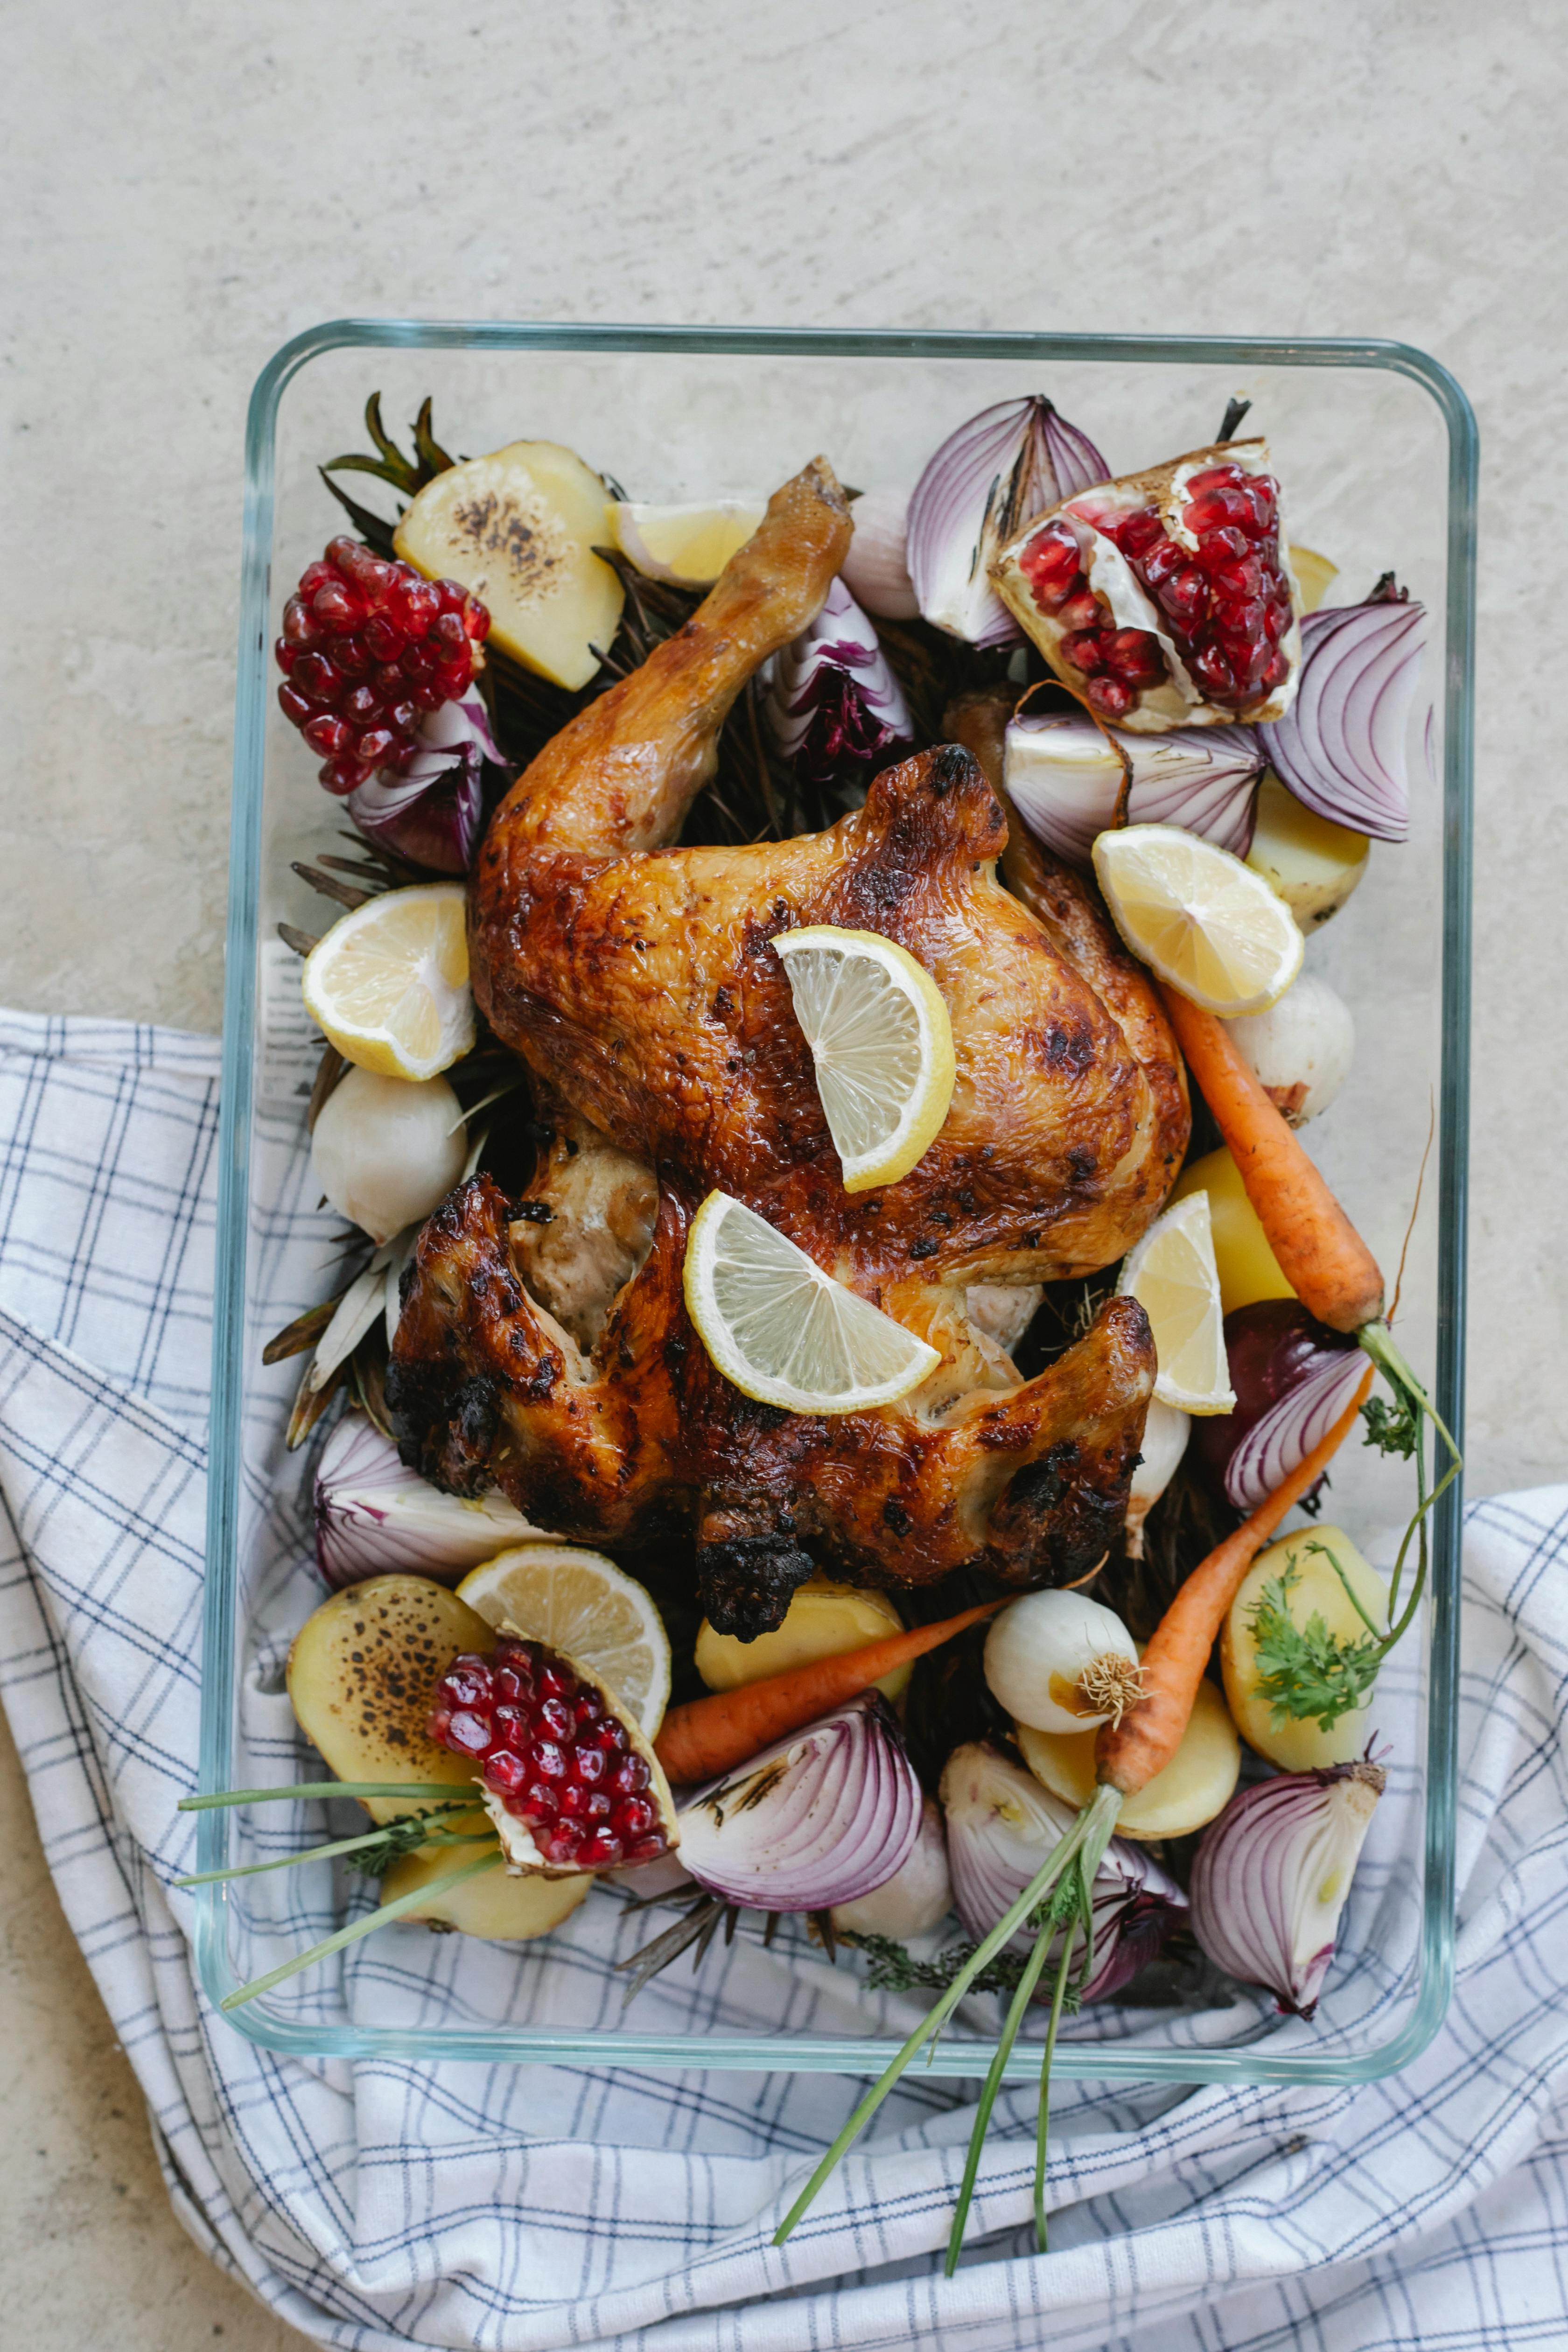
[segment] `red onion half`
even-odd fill
[[[921,1832],[922,1801],[919,1780],[886,1703],[872,1694],[821,1718],[771,1748],[738,1772],[687,1799],[679,1812],[680,1858],[693,1880],[729,1901],[773,1911],[815,1911],[854,1900],[882,1885],[903,1867]]]
[[[915,729],[902,692],[883,654],[875,628],[840,579],[835,579],[814,625],[776,657],[763,709],[770,730],[783,756],[808,781],[826,784],[864,781],[914,749]]]
[[[1332,1957],[1340,1917],[1386,1775],[1379,1766],[1365,1759],[1309,1772],[1282,1774],[1238,1792],[1206,1831],[1194,1867],[1190,1889],[1192,1929],[1206,1955],[1233,1976],[1274,1991],[1282,2012],[1311,2017]]]
[[[941,1793],[946,1817],[949,1860],[957,1910],[972,1939],[980,1940],[1000,1923],[1077,1816],[988,1742],[969,1742],[954,1749],[943,1772]],[[1110,1997],[1155,1957],[1187,1901],[1179,1886],[1140,1845],[1112,1838],[1100,1862],[1091,1899],[1095,1935],[1092,1973],[1082,1997],[1088,2001]],[[1036,1936],[1025,1927],[1011,1939],[1010,1949],[1027,1954]]]
[[[542,1534],[499,1494],[467,1500],[438,1491],[401,1463],[395,1444],[361,1414],[352,1412],[337,1423],[318,1462],[314,1490],[317,1559],[323,1579],[334,1591],[394,1570],[419,1575],[450,1585],[505,1548]]]
[[[478,696],[443,704],[425,719],[419,730],[420,747],[405,770],[379,772],[348,796],[345,807],[357,828],[366,838],[436,872],[453,876],[467,873],[483,828],[484,806],[483,771],[486,763],[506,769],[482,702]]]
[[[1407,837],[1409,822],[1407,746],[1409,712],[1425,650],[1426,614],[1420,604],[1392,596],[1352,606],[1317,611],[1301,621],[1302,654],[1296,698],[1284,717],[1259,729],[1273,770],[1299,801],[1326,819],[1383,841],[1402,842]]]
[[[1062,419],[1048,398],[1037,394],[990,407],[968,420],[945,440],[928,463],[910,499],[906,559],[921,612],[929,622],[980,647],[1023,642],[1023,634],[990,583],[989,564],[1029,519],[1069,496],[1109,479],[1107,461],[1086,436]]]
[[[1233,1507],[1247,1513],[1257,1507],[1304,1458],[1344,1408],[1364,1371],[1364,1360],[1352,1339],[1329,1330],[1295,1300],[1265,1300],[1234,1311],[1224,1322],[1227,1360],[1237,1402],[1231,1413],[1201,1417],[1195,1424],[1195,1444],[1209,1471],[1222,1479]]]
[[[1129,824],[1162,823],[1182,827],[1244,858],[1251,844],[1258,783],[1267,763],[1254,730],[1245,726],[1174,730],[1159,735],[1102,730],[1086,713],[1024,710],[1005,730],[1005,781],[1027,828],[1056,856],[1088,869],[1096,835],[1114,824],[1124,780],[1130,778],[1125,818]]]

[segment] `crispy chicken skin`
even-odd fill
[[[716,1625],[751,1636],[779,1622],[794,1587],[819,1562],[871,1583],[921,1583],[969,1564],[1024,1585],[1082,1577],[1104,1554],[1122,1517],[1155,1366],[1146,1318],[1131,1299],[1109,1301],[1089,1334],[1036,1381],[1022,1382],[1000,1341],[994,1290],[1093,1270],[1121,1256],[1159,1210],[1186,1147],[1187,1112],[1178,1058],[1153,994],[1081,886],[1041,863],[1037,906],[995,878],[1009,832],[976,715],[973,751],[950,743],[880,775],[862,809],[822,835],[736,848],[666,848],[710,768],[725,713],[754,667],[807,625],[843,559],[850,530],[843,494],[821,459],[777,493],[760,529],[687,626],[549,744],[497,813],[472,877],[470,930],[475,995],[498,1034],[528,1061],[554,1142],[521,1203],[481,1177],[460,1188],[426,1226],[407,1283],[388,1394],[405,1459],[458,1492],[497,1484],[536,1520],[574,1536],[634,1545],[696,1524],[700,1598]],[[689,1218],[715,1185],[742,1200],[943,1354],[925,1386],[894,1407],[839,1417],[790,1416],[748,1400],[715,1372],[685,1315],[679,1278]],[[951,1011],[958,1078],[947,1123],[915,1171],[881,1192],[846,1195],[773,937],[805,922],[875,930],[903,943],[933,974]]]

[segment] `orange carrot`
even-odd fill
[[[1301,1301],[1320,1321],[1349,1334],[1380,1319],[1384,1307],[1381,1271],[1336,1198],[1219,1019],[1165,983],[1163,1000],[1190,1069],[1217,1123],[1281,1270]]]
[[[1142,1789],[1173,1758],[1184,1737],[1212,1646],[1253,1559],[1293,1505],[1310,1490],[1354,1425],[1374,1374],[1370,1363],[1352,1400],[1326,1433],[1280,1485],[1231,1535],[1215,1548],[1184,1580],[1158,1625],[1142,1660],[1142,1694],[1117,1726],[1103,1725],[1097,1739],[1097,1779],[1126,1797]]]
[[[1001,1599],[963,1611],[945,1620],[879,1639],[862,1646],[679,1706],[669,1711],[653,1746],[669,1780],[678,1785],[694,1783],[730,1771],[770,1745],[860,1694],[893,1670],[927,1654],[1005,1605]]]

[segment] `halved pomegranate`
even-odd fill
[[[1131,731],[1278,719],[1292,699],[1300,657],[1300,597],[1281,527],[1280,495],[1264,439],[1213,445],[1153,468],[1079,492],[1032,521],[992,566],[998,591],[1063,683],[1102,717]]]
[[[473,1760],[485,1803],[511,1868],[560,1874],[603,1870],[659,1859],[679,1843],[679,1830],[668,1783],[652,1748],[607,1686],[589,1668],[503,1625],[494,1651],[459,1653],[437,1684],[427,1732],[443,1748]]]

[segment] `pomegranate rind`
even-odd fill
[[[528,1643],[564,1667],[595,1696],[606,1715],[611,1716],[626,1734],[628,1748],[647,1765],[650,1779],[644,1794],[654,1805],[658,1824],[668,1842],[665,1853],[654,1858],[662,1861],[679,1845],[679,1821],[668,1779],[650,1743],[615,1692],[592,1667],[521,1632],[509,1621],[503,1619],[493,1633]],[[602,1875],[628,1867],[623,1860],[585,1874],[576,1863],[552,1864],[545,1859],[528,1823],[507,1809],[502,1799],[480,1781],[477,1783],[486,1811],[497,1831],[508,1875],[534,1874],[552,1878]]]
[[[1020,559],[1043,526],[1058,519],[1067,524],[1079,542],[1082,565],[1108,626],[1147,632],[1158,641],[1169,674],[1163,682],[1139,689],[1130,709],[1114,716],[1114,725],[1131,732],[1163,732],[1182,727],[1265,723],[1281,718],[1294,698],[1300,669],[1302,594],[1291,565],[1282,489],[1274,475],[1267,442],[1261,436],[1190,451],[1155,467],[1083,489],[1035,517],[1002,551],[990,569],[997,592],[1063,685],[1093,712],[1085,675],[1061,651],[1073,625],[1040,608]],[[1242,707],[1220,706],[1207,700],[1172,636],[1164,615],[1115,542],[1097,525],[1106,518],[1153,507],[1169,539],[1195,555],[1198,542],[1183,518],[1186,487],[1194,476],[1221,466],[1233,466],[1250,477],[1270,475],[1276,483],[1278,566],[1291,596],[1291,621],[1279,646],[1287,664],[1287,676],[1267,697]]]

